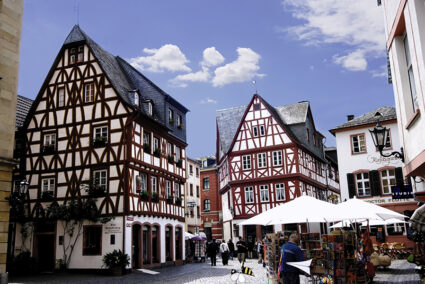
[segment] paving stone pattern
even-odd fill
[[[240,270],[240,263],[235,259],[229,261],[229,265],[223,266],[220,259],[217,259],[217,266],[212,267],[209,262],[205,263],[192,263],[182,266],[151,270],[149,273],[138,271],[122,276],[117,277],[92,274],[58,273],[47,275],[40,275],[28,277],[11,277],[9,283],[85,283],[89,284],[100,283],[112,284],[129,283],[168,283],[177,284],[181,283],[198,284],[227,284],[236,282],[231,280],[231,269],[235,269]],[[373,283],[405,283],[410,284],[423,283],[414,270],[415,265],[401,260],[395,260],[387,270],[378,270]],[[250,276],[245,276],[245,283],[268,283],[266,275],[266,269],[254,259],[248,259],[245,265],[254,271],[254,277]],[[302,279],[301,283],[307,283],[306,279]]]

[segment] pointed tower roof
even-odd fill
[[[66,39],[64,43],[64,45],[65,45],[69,44],[86,40],[87,35],[83,32],[79,26],[80,25],[74,25],[74,26],[69,34]]]

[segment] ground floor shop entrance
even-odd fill
[[[55,241],[56,237],[55,230],[55,224],[49,223],[41,223],[35,225],[34,232],[35,232],[34,239],[34,256],[36,260],[38,270],[41,272],[52,272],[55,267]]]
[[[153,224],[134,224],[132,227],[132,267],[135,268],[149,267],[156,266],[160,264],[160,236],[159,238],[160,226]]]

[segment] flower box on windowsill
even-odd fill
[[[140,199],[143,201],[148,201],[149,199],[149,193],[145,190],[144,190],[140,192]]]
[[[182,160],[179,160],[176,162],[176,166],[180,168],[182,167]]]
[[[181,206],[182,202],[182,199],[179,197],[177,197],[175,201],[175,204],[179,206]]]
[[[167,203],[169,204],[173,204],[174,202],[174,197],[171,195],[167,197]]]
[[[159,149],[155,149],[153,153],[155,157],[156,157],[160,158],[161,154],[161,150]]]
[[[159,202],[159,194],[155,192],[153,192],[151,196],[151,201],[154,202]]]
[[[104,196],[106,191],[104,186],[96,185],[92,185],[89,190],[88,192],[89,196],[94,197],[100,197]]]
[[[176,127],[179,129],[183,129],[184,127],[184,125],[182,124],[180,124]]]
[[[41,200],[44,201],[52,201],[54,198],[54,193],[51,191],[44,191],[43,193],[42,191]]]
[[[150,154],[151,154],[151,148],[149,144],[145,143],[143,145],[144,152]]]
[[[174,162],[174,157],[170,155],[168,155],[168,162],[171,164],[175,163]]]
[[[42,152],[45,154],[53,154],[55,151],[55,145],[44,145],[42,149]]]
[[[107,141],[106,137],[105,137],[101,136],[103,137],[98,137],[93,140],[93,146],[96,147],[104,147],[106,145]]]
[[[169,125],[174,126],[174,122],[175,122],[173,119],[169,119]]]

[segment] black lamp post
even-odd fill
[[[381,156],[384,157],[388,157],[395,156],[395,157],[400,159],[404,164],[404,154],[402,146],[400,152],[394,151],[393,152],[389,154],[385,154],[382,152],[385,147],[385,145],[389,135],[389,129],[384,126],[381,125],[379,120],[383,116],[378,112],[374,115],[376,116],[378,120],[377,124],[373,130],[368,130],[371,134],[375,147],[379,150]]]

